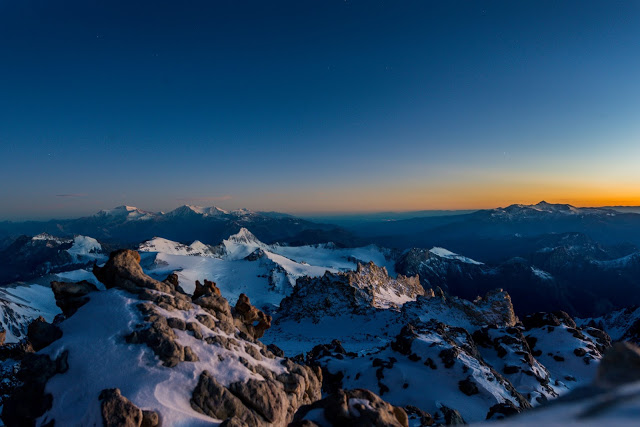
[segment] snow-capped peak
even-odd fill
[[[235,234],[230,236],[227,241],[236,243],[247,244],[256,243],[261,245],[265,245],[261,242],[247,228],[243,227]]]
[[[54,236],[48,233],[42,233],[32,237],[31,241],[52,241],[57,243],[58,244],[67,243],[71,241],[70,239],[65,239]]]
[[[449,259],[454,259],[465,263],[479,265],[484,264],[474,260],[470,258],[459,255],[448,250],[440,247],[434,247],[429,250],[430,253],[439,257]]]
[[[216,216],[227,215],[228,212],[219,208],[214,206],[210,207],[205,207],[190,205],[183,205],[164,215],[169,216],[176,217],[195,214],[205,216],[205,217],[212,216]]]
[[[193,244],[188,245],[162,238],[154,237],[155,238],[142,243],[138,248],[139,251],[144,252],[155,252],[173,255],[186,255],[208,257],[213,257],[213,253],[210,247],[197,240],[192,243]]]
[[[103,217],[124,218],[128,220],[147,220],[153,218],[156,214],[139,209],[135,207],[131,206],[122,205],[112,209],[102,210],[93,216]]]

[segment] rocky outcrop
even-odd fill
[[[22,426],[35,425],[35,420],[42,415],[51,407],[53,396],[45,391],[45,387],[48,380],[55,375],[68,371],[68,352],[63,352],[57,359],[53,360],[46,355],[32,353],[25,356],[22,361],[17,377],[21,384],[5,401],[2,413],[2,421],[9,426]]]
[[[103,268],[95,267],[96,275],[108,290],[87,297],[94,289],[84,283],[56,285],[56,293],[67,314],[62,323],[89,317],[96,308],[104,315],[105,307],[113,308],[118,315],[132,316],[135,322],[125,323],[130,330],[107,331],[106,336],[82,337],[82,342],[92,338],[109,342],[109,346],[145,345],[154,355],[137,352],[126,347],[121,353],[137,355],[131,362],[138,374],[148,368],[154,373],[133,387],[127,378],[127,390],[137,389],[129,401],[116,387],[98,391],[102,425],[108,426],[157,426],[164,417],[163,411],[168,411],[175,421],[176,413],[171,405],[162,407],[161,400],[156,400],[157,412],[145,411],[138,406],[141,396],[154,396],[156,387],[163,385],[153,383],[154,378],[172,379],[183,374],[185,383],[196,375],[199,380],[191,395],[182,397],[198,412],[225,421],[225,425],[288,425],[299,407],[313,403],[321,398],[322,375],[320,369],[299,364],[277,356],[258,340],[269,326],[272,318],[253,306],[246,295],[242,295],[233,310],[213,282],[205,281],[193,299],[180,291],[178,281],[170,277],[162,283],[142,273],[136,252],[123,250],[114,252]],[[73,419],[74,409],[62,410],[72,401],[44,393],[47,382],[52,376],[68,371],[67,356],[83,352],[74,336],[63,336],[48,353],[63,354],[53,361],[48,355],[33,354],[24,356],[18,379],[22,384],[5,403],[4,420],[9,425],[28,425],[44,414],[46,422],[63,422],[54,414]],[[36,349],[45,348],[61,336],[61,329],[38,318],[29,328],[29,341]],[[178,368],[168,376],[162,372],[188,362],[191,366]],[[72,359],[74,363],[85,364],[93,363],[85,358]],[[74,378],[68,378],[67,388],[74,388]],[[64,330],[79,334],[83,333],[76,327]],[[121,360],[109,372],[124,367]],[[119,377],[115,374],[113,386],[118,386]],[[102,355],[101,363],[112,363]],[[83,396],[75,396],[74,402],[82,401]],[[92,422],[89,417],[77,423]],[[92,393],[83,387],[82,394]],[[111,301],[105,306],[101,299]],[[91,369],[86,365],[79,370]]]
[[[502,424],[506,426],[537,425],[574,425],[585,424],[594,425],[637,425],[637,414],[640,409],[640,348],[629,342],[619,342],[607,351],[600,364],[596,375],[592,383],[576,389],[527,413],[510,418]]]
[[[195,285],[195,289],[192,296],[194,300],[201,296],[209,294],[214,295],[221,296],[221,292],[214,282],[204,279],[204,285],[199,282],[201,281],[196,280]]]
[[[100,393],[99,398],[101,402],[101,413],[104,427],[137,427],[141,426],[143,419],[142,411],[125,397],[121,393],[119,389],[105,389]]]
[[[65,316],[71,316],[76,312],[78,308],[85,304],[89,301],[89,293],[97,291],[97,287],[93,284],[87,281],[76,282],[72,283],[68,282],[51,281],[51,287],[56,301],[56,305],[60,308]]]
[[[409,402],[424,412],[434,414],[435,420],[442,420],[446,416],[441,407],[444,392],[449,398],[444,403],[462,413],[465,419],[477,421],[485,419],[492,406],[509,400],[518,411],[530,408],[530,403],[505,377],[484,360],[473,339],[465,329],[431,321],[406,325],[391,344],[365,356],[347,352],[336,343],[317,347],[307,354],[307,362],[322,367],[324,377],[333,381],[335,387],[346,389],[355,388],[366,388],[372,390],[394,405],[405,405]],[[432,388],[431,384],[439,384]]]
[[[391,405],[369,390],[363,389],[341,390],[319,401],[301,408],[296,414],[291,427],[306,427],[345,426],[349,425],[362,426],[395,427],[408,427],[408,418],[406,413],[402,408]]]
[[[297,280],[293,293],[281,301],[279,311],[279,319],[285,318],[298,320],[304,318],[308,318],[317,321],[326,316],[335,316],[349,314],[366,314],[376,309],[399,309],[404,303],[414,300],[425,293],[417,276],[413,277],[407,277],[400,275],[396,278],[389,277],[387,270],[371,262],[367,264],[359,264],[356,271],[336,273],[327,272],[321,277],[310,278],[305,276]]]
[[[39,317],[29,324],[27,334],[27,338],[31,343],[35,351],[38,351],[47,346],[62,336],[62,331],[57,325],[49,324],[43,317]]]
[[[233,312],[233,316],[235,321],[235,325],[243,332],[254,339],[261,338],[266,330],[271,326],[272,317],[266,314],[262,311],[251,305],[249,298],[244,293],[239,296]]]
[[[107,289],[118,288],[137,293],[144,289],[149,289],[169,293],[176,291],[174,286],[167,282],[161,282],[153,279],[144,273],[140,264],[140,256],[138,252],[132,250],[122,249],[111,253],[109,259],[103,267],[94,266],[93,273],[100,282],[104,284]]]

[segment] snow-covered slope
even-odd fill
[[[320,379],[318,371],[279,357],[258,341],[261,325],[268,327],[269,318],[251,305],[247,299],[232,309],[215,287],[209,287],[194,299],[182,293],[169,281],[160,283],[145,275],[138,264],[140,257],[133,251],[115,252],[104,267],[96,270],[96,275],[109,290],[95,291],[82,284],[61,286],[56,295],[65,307],[74,307],[76,311],[65,311],[66,319],[57,325],[41,324],[40,340],[44,339],[45,348],[37,354],[23,354],[21,381],[4,405],[2,417],[7,425],[50,424],[63,425],[139,425],[144,418],[145,425],[190,426],[216,425],[227,419],[234,418],[249,425],[287,425],[300,405],[312,403],[320,398]],[[86,300],[77,300],[78,289],[88,291]]]
[[[629,341],[640,345],[640,307],[634,306],[614,311],[603,316],[595,318],[576,319],[577,324],[584,327],[591,326],[601,329],[607,332],[614,341]]]
[[[147,271],[159,277],[176,270],[185,291],[192,292],[195,281],[205,278],[215,281],[225,297],[234,302],[242,292],[250,294],[255,304],[261,307],[277,306],[282,298],[290,294],[298,279],[305,276],[312,277],[322,276],[327,271],[334,273],[356,269],[359,262],[373,261],[388,268],[391,274],[395,274],[393,263],[389,256],[390,251],[374,246],[359,248],[337,248],[331,244],[304,246],[267,245],[255,237],[249,230],[242,228],[239,232],[222,241],[218,246],[204,246],[199,242],[195,242],[189,246],[159,238],[143,243],[139,248],[140,252],[157,252],[154,266]]]
[[[122,205],[111,209],[102,210],[92,216],[95,218],[100,218],[112,220],[141,221],[151,220],[157,217],[158,214],[142,210],[135,207]]]
[[[51,288],[44,286],[33,284],[32,285],[12,286],[0,288],[0,313],[1,311],[0,323],[2,327],[6,332],[6,343],[13,343],[18,341],[23,338],[26,334],[27,327],[32,320],[40,316],[44,317],[49,323],[61,311],[56,305]]]
[[[213,257],[214,254],[211,248],[197,240],[189,245],[185,245],[180,243],[157,237],[154,238],[139,245],[138,250],[145,252],[155,252],[172,255],[186,255],[206,257]]]

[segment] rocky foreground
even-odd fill
[[[95,277],[107,288],[102,291],[89,282],[52,282],[52,290],[61,313],[51,324],[41,318],[29,324],[27,337],[18,343],[0,346],[3,380],[0,384],[3,402],[2,419],[6,425],[198,426],[203,425],[246,426],[346,426],[394,426],[456,424],[505,418],[516,425],[575,421],[601,422],[609,417],[621,424],[640,409],[640,352],[631,344],[616,344],[611,351],[609,335],[589,325],[579,326],[565,313],[540,313],[517,319],[507,292],[495,291],[473,302],[445,295],[441,290],[423,289],[417,278],[389,278],[386,271],[372,264],[359,267],[357,272],[302,281],[279,308],[280,324],[322,326],[324,322],[349,314],[356,325],[359,318],[383,321],[377,339],[381,344],[357,352],[349,351],[337,340],[314,346],[296,357],[287,358],[274,338],[268,347],[260,341],[271,328],[272,317],[252,305],[243,293],[232,308],[211,280],[197,281],[192,295],[185,293],[174,273],[161,282],[148,276],[141,270],[139,253],[128,250],[114,251],[104,266],[94,268]]]

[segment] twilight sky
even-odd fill
[[[148,210],[168,210],[186,204],[294,212],[331,212],[482,208],[544,200],[582,205],[640,204],[640,1],[333,1],[98,1],[0,0],[0,220],[76,216],[127,203]]]

